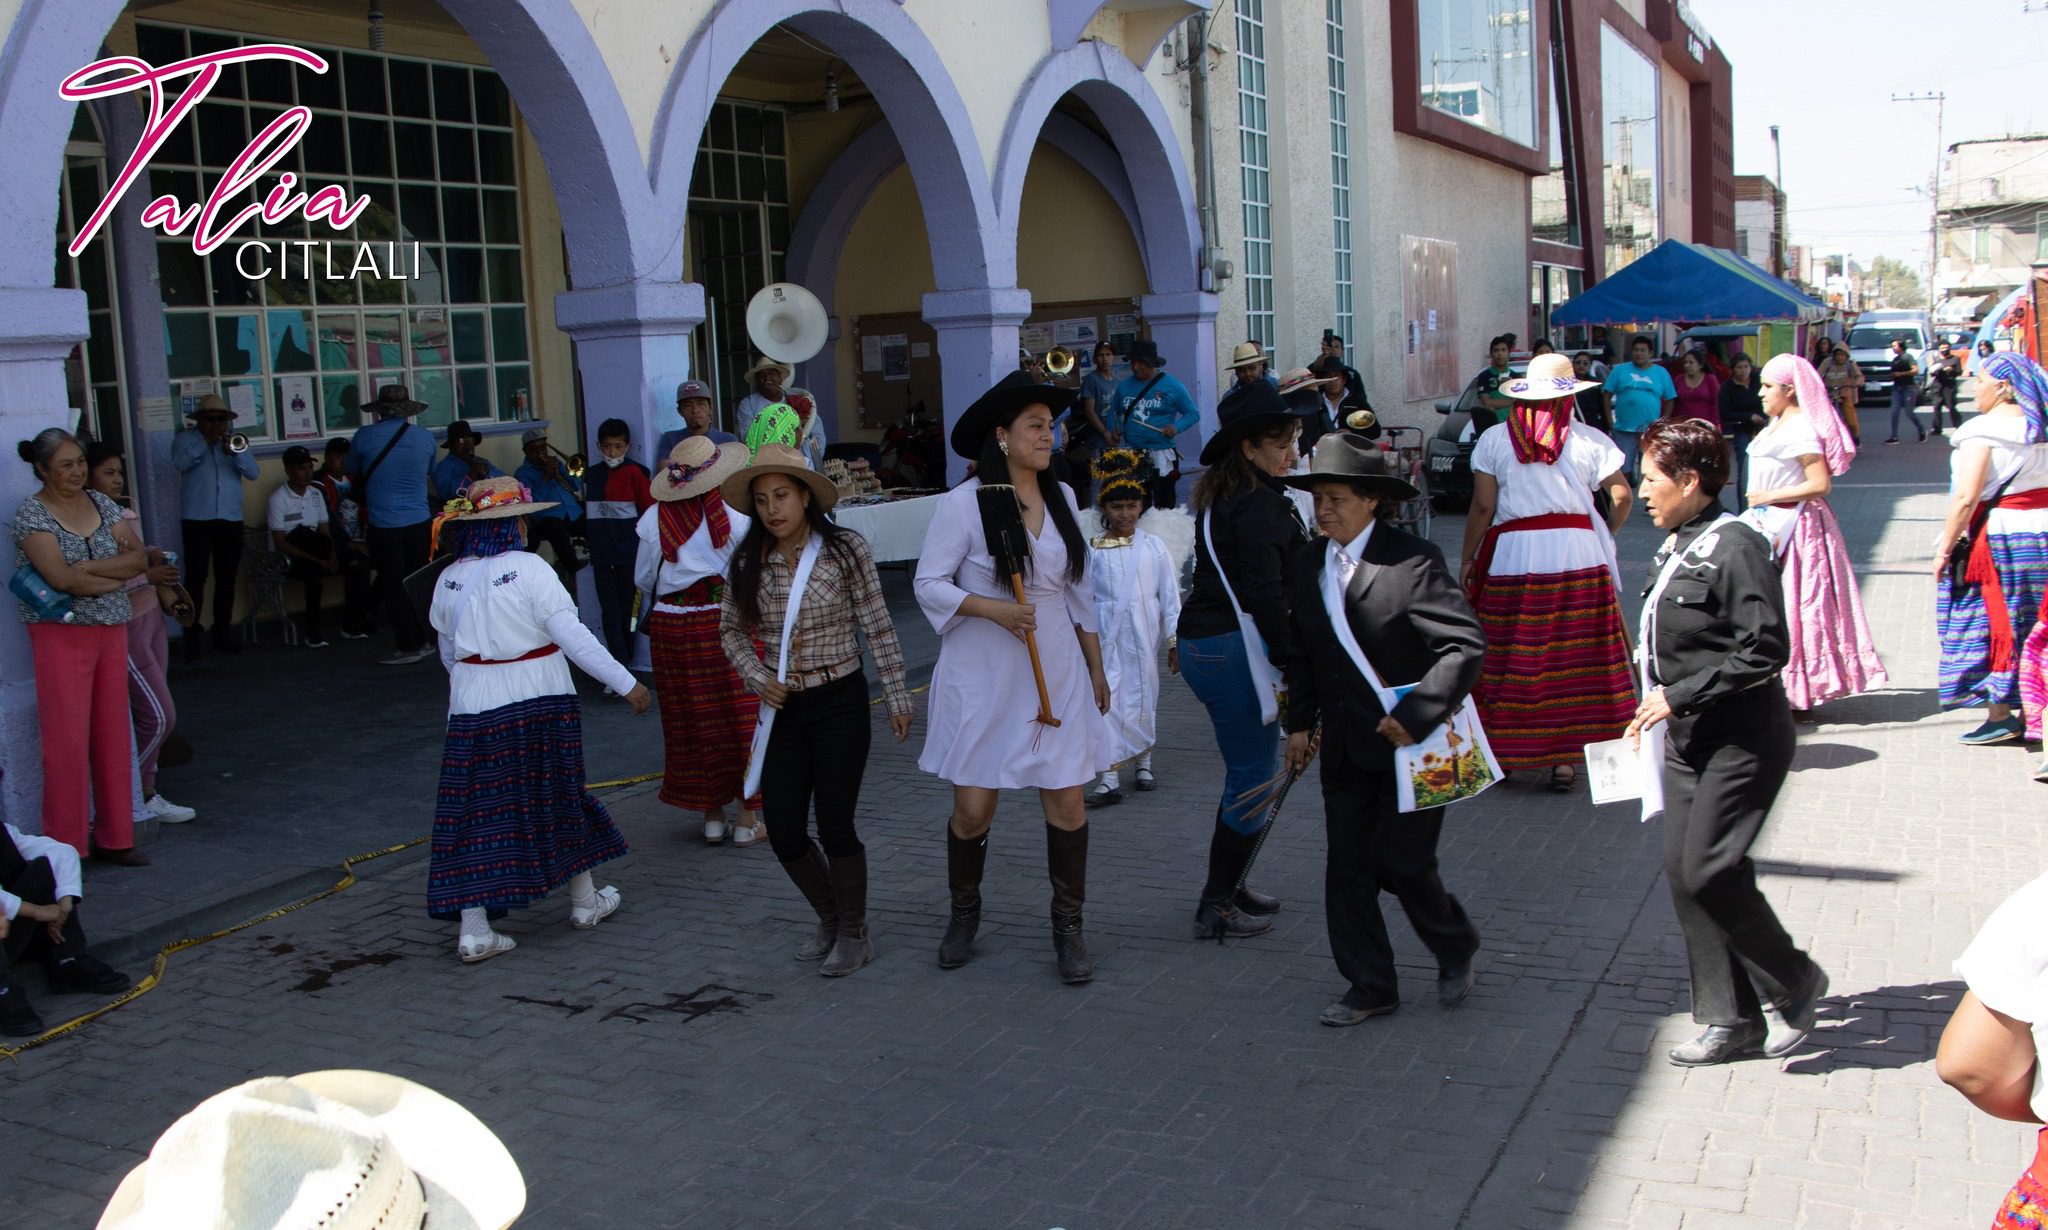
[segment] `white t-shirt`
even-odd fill
[[[288,533],[300,528],[318,529],[327,525],[328,515],[324,493],[318,486],[309,484],[303,495],[293,493],[287,482],[274,490],[268,498],[267,513],[267,525],[270,530]]]
[[[1824,454],[1823,447],[1804,412],[1782,414],[1753,438],[1747,450],[1750,461],[1749,480],[1745,493],[1783,489],[1804,482],[1805,470],[1799,458]]]
[[[1603,479],[1623,469],[1625,457],[1608,436],[1575,419],[1569,428],[1564,449],[1555,465],[1517,461],[1508,425],[1504,423],[1488,428],[1480,437],[1471,459],[1472,471],[1492,475],[1499,483],[1496,523],[1553,513],[1590,514],[1593,506],[1588,493]]]
[[[2030,1025],[2037,1057],[2029,1105],[2036,1116],[2048,1120],[2048,875],[2027,883],[1998,907],[1953,967],[1985,1006]]]
[[[1980,414],[1951,434],[1951,492],[1955,487],[1967,446],[1988,448],[1993,456],[1978,497],[1984,500],[2010,479],[2009,493],[2048,487],[2048,444],[2028,443],[2028,425],[2025,417],[2014,415]]]

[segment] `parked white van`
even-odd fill
[[[1861,400],[1889,402],[1892,383],[1890,345],[1895,340],[1904,340],[1908,352],[1915,357],[1922,374],[1921,401],[1926,400],[1925,375],[1929,358],[1937,349],[1930,314],[1923,310],[1877,310],[1860,313],[1846,339],[1853,361],[1866,376]]]

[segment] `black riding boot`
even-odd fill
[[[1238,833],[1223,823],[1219,809],[1212,835],[1208,875],[1194,919],[1194,934],[1196,939],[1219,939],[1251,936],[1267,931],[1273,926],[1269,917],[1256,917],[1240,910],[1233,900],[1239,879],[1249,861],[1256,838]]]
[[[1069,832],[1048,824],[1046,828],[1048,869],[1053,891],[1051,907],[1053,938],[1061,981],[1070,984],[1086,983],[1092,979],[1095,968],[1087,955],[1082,926],[1088,834],[1087,825]]]
[[[838,914],[838,928],[834,949],[820,968],[821,975],[835,977],[850,974],[874,958],[873,947],[869,939],[866,918],[867,878],[866,856],[863,852],[847,857],[836,857],[829,860],[830,877]]]
[[[832,883],[825,858],[814,844],[797,860],[782,864],[785,871],[818,916],[818,926],[813,935],[795,950],[795,958],[801,961],[817,961],[832,951],[839,929],[839,916]]]
[[[938,962],[942,969],[959,968],[970,960],[981,914],[980,886],[985,866],[988,840],[987,834],[970,840],[954,835],[949,824],[947,830],[948,876],[951,901],[951,916],[939,949]]]

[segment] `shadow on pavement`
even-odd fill
[[[1898,1069],[1933,1059],[1942,1030],[1966,988],[1960,980],[1880,988],[1846,997],[1833,997],[1821,1008],[1821,1025],[1784,1066],[1785,1072],[1801,1075],[1821,1075],[1843,1069]]]
[[[1878,753],[1874,750],[1845,743],[1801,742],[1798,747],[1792,771],[1839,769],[1877,759]]]

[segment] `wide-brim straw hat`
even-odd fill
[[[725,478],[719,488],[727,506],[750,513],[753,506],[752,484],[755,479],[767,475],[784,475],[797,481],[810,490],[815,505],[828,513],[835,505],[839,494],[836,486],[822,475],[808,467],[800,451],[778,443],[767,443],[755,455],[753,463]]]
[[[691,498],[715,490],[730,476],[748,463],[750,454],[746,445],[736,442],[715,445],[707,436],[689,436],[677,442],[663,465],[656,467],[650,486],[653,499],[666,502]]]
[[[1225,365],[1227,371],[1267,362],[1268,357],[1261,349],[1258,343],[1253,340],[1239,344],[1234,348],[1231,361]]]
[[[1262,379],[1234,387],[1220,402],[1217,411],[1218,428],[1206,441],[1200,454],[1200,463],[1205,467],[1217,464],[1242,440],[1259,433],[1280,420],[1303,417],[1313,412],[1313,408],[1298,406],[1283,396],[1280,391]]]
[[[1316,445],[1307,474],[1284,476],[1280,482],[1296,489],[1312,491],[1316,484],[1342,481],[1369,493],[1397,500],[1416,499],[1418,490],[1398,474],[1392,454],[1372,446],[1345,432],[1325,434]]]
[[[763,356],[743,373],[744,378],[751,383],[758,374],[771,369],[779,370],[783,377],[782,382],[786,387],[794,378],[795,374],[793,366]]]
[[[1500,395],[1516,400],[1529,401],[1551,401],[1599,386],[1597,382],[1577,378],[1570,358],[1562,354],[1550,353],[1531,358],[1525,376],[1502,384],[1498,390]]]
[[[1079,395],[1077,390],[1039,383],[1024,371],[1012,371],[968,407],[955,424],[950,435],[950,445],[958,456],[977,461],[988,436],[1002,419],[1031,404],[1044,404],[1056,415],[1074,404]]]
[[[470,482],[454,505],[467,504],[467,508],[453,507],[444,514],[447,519],[467,521],[519,516],[559,506],[557,501],[535,501],[525,486],[516,477],[496,476]]]
[[[125,1176],[98,1222],[99,1230],[178,1230],[193,1226],[321,1226],[329,1230],[411,1230],[424,1224],[435,1230],[505,1230],[525,1208],[526,1190],[519,1168],[496,1135],[460,1104],[418,1083],[370,1070],[328,1070],[294,1076],[260,1078],[213,1095],[173,1124],[153,1145],[148,1159]]]

